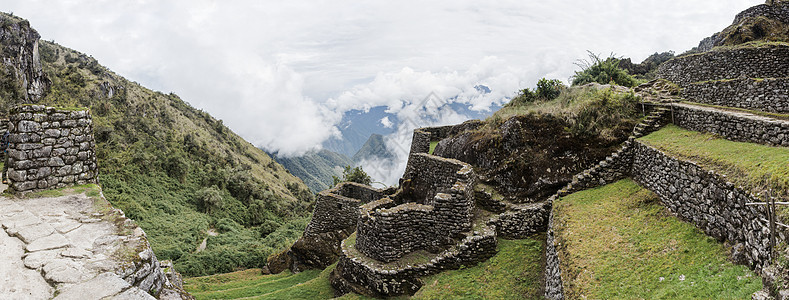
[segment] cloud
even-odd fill
[[[154,89],[177,94],[192,104],[225,121],[229,127],[256,145],[285,154],[298,154],[320,146],[322,141],[339,134],[335,128],[346,110],[387,104],[398,118],[417,118],[415,105],[433,93],[440,99],[453,97],[479,111],[544,77],[566,80],[574,71],[573,61],[586,56],[586,50],[606,54],[613,52],[639,61],[656,51],[673,50],[681,52],[696,45],[701,39],[729,25],[737,12],[764,1],[754,0],[652,1],[468,1],[268,1],[246,0],[233,1],[187,0],[161,1],[71,1],[5,0],[3,8],[28,19],[43,37],[91,55],[121,75]],[[448,114],[439,118],[441,122],[462,121],[462,117]],[[480,83],[492,89],[490,94],[481,94],[473,88]],[[392,143],[406,142],[393,138]]]
[[[388,116],[381,119],[380,118],[380,123],[386,128],[392,128],[393,126],[393,125],[392,121],[390,121]]]

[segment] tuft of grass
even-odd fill
[[[789,147],[777,147],[751,143],[730,141],[710,134],[686,130],[674,125],[669,125],[638,140],[678,158],[695,161],[705,168],[723,174],[734,183],[755,192],[771,187],[780,196],[786,197],[789,190]]]
[[[655,194],[639,186],[631,180],[625,179],[609,185],[572,194],[555,202],[554,211],[555,228],[560,248],[561,265],[565,295],[569,299],[620,299],[624,298],[659,299],[671,298],[694,299],[745,299],[763,287],[760,278],[744,266],[734,265],[727,260],[727,249],[689,223],[680,221],[666,211]]]

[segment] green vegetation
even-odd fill
[[[282,157],[276,156],[275,160],[282,165],[294,175],[300,178],[309,186],[310,190],[317,193],[323,190],[331,188],[333,183],[332,176],[340,176],[342,173],[342,167],[348,165],[352,165],[353,161],[344,155],[324,149],[316,152],[310,152],[298,157]]]
[[[344,168],[342,178],[337,177],[333,175],[333,187],[342,182],[354,182],[366,185],[370,185],[372,181],[370,176],[363,170],[361,166],[353,168],[349,165]]]
[[[789,147],[775,147],[757,144],[731,141],[708,134],[685,130],[673,125],[670,125],[639,139],[645,143],[676,157],[697,162],[706,168],[726,175],[729,180],[754,192],[762,191],[766,188],[772,188],[777,195],[787,197],[789,189]]]
[[[314,196],[304,184],[263,152],[241,138],[207,113],[194,108],[175,95],[155,92],[123,79],[102,66],[93,58],[51,42],[41,41],[39,46],[43,69],[52,82],[52,87],[40,104],[64,107],[88,107],[93,117],[101,184],[106,198],[114,206],[121,209],[144,229],[158,258],[173,260],[178,270],[189,277],[263,266],[269,254],[290,244],[299,236],[306,225]],[[208,237],[207,247],[199,253],[196,248],[213,227],[220,235]]]
[[[498,126],[510,117],[517,115],[540,114],[557,116],[562,118],[570,125],[565,129],[576,136],[588,136],[597,135],[611,140],[615,136],[615,132],[626,130],[631,130],[640,114],[637,108],[638,98],[630,91],[620,88],[601,88],[593,86],[564,88],[556,98],[550,100],[540,99],[532,102],[522,101],[517,97],[487,120]]]
[[[567,88],[560,80],[554,79],[550,80],[543,78],[538,81],[537,86],[534,90],[527,88],[520,91],[518,95],[504,106],[517,106],[526,105],[538,101],[549,101],[558,97],[561,93],[561,92]]]
[[[429,145],[429,150],[428,154],[433,154],[434,151],[439,142],[440,141],[431,141]]]
[[[545,239],[544,235],[539,235],[521,240],[506,240],[500,239],[498,247],[499,253],[489,260],[472,267],[468,267],[444,272],[423,278],[425,286],[413,296],[417,299],[542,299],[541,272],[544,268],[542,260]]]
[[[746,267],[732,264],[727,260],[727,248],[705,235],[691,224],[679,221],[662,207],[657,196],[649,191],[638,186],[631,180],[623,180],[609,185],[572,194],[555,202],[554,220],[558,241],[564,246],[560,253],[565,295],[568,299],[620,299],[624,298],[645,299],[747,299],[754,292],[762,288],[761,279]]]
[[[572,86],[596,82],[602,84],[615,84],[628,87],[634,87],[639,83],[624,69],[620,68],[620,59],[612,55],[605,59],[603,59],[598,55],[588,51],[589,55],[589,60],[580,60],[575,64],[582,69],[576,72],[572,77]]]
[[[648,57],[638,64],[633,64],[630,58],[620,59],[619,62],[619,67],[628,71],[629,74],[638,80],[650,80],[654,79],[658,66],[664,62],[676,57],[673,51],[668,51],[660,53],[656,52]]]
[[[540,278],[543,267],[542,254],[544,247],[544,234],[521,240],[499,240],[497,255],[487,261],[474,266],[465,267],[458,270],[449,271],[423,278],[425,285],[413,298],[418,299],[541,299],[542,295]],[[328,299],[333,297],[333,290],[329,283],[329,275],[334,268],[333,264],[322,271],[311,270],[294,275],[288,271],[274,275],[260,275],[260,269],[255,269],[206,277],[186,278],[184,287],[198,299],[231,299],[245,297],[256,299]],[[357,294],[348,294],[339,299],[371,299]]]

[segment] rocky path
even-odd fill
[[[92,198],[82,194],[64,196],[26,199],[6,198],[0,197],[0,271],[0,299],[56,299],[154,299],[145,290],[160,290],[166,281],[141,229],[116,210],[105,204],[102,199]]]

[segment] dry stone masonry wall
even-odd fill
[[[782,78],[789,77],[789,46],[781,45],[774,45],[756,48],[741,48],[717,50],[674,58],[660,65],[657,72],[657,78],[662,78],[674,82],[682,87],[686,87],[693,83],[704,81],[743,78]]]
[[[97,167],[91,117],[87,110],[69,110],[37,105],[22,105],[11,110],[9,129],[11,134],[7,160],[9,185],[14,192],[22,193],[79,184],[96,183]]]
[[[709,235],[721,241],[727,240],[735,244],[733,256],[736,260],[746,263],[752,268],[760,269],[770,263],[769,238],[769,228],[763,220],[766,215],[762,206],[746,206],[745,203],[760,202],[760,200],[741,188],[735,186],[723,176],[707,170],[693,162],[676,159],[652,147],[636,141],[632,169],[633,179],[641,185],[657,194],[666,207],[680,217],[692,223]]]
[[[681,90],[681,96],[692,101],[701,103],[771,112],[785,113],[789,112],[789,78],[778,78],[756,79],[745,78],[740,79],[708,81],[690,84]]]
[[[480,120],[471,120],[457,125],[453,125],[434,127],[428,127],[418,128],[414,130],[410,152],[411,153],[429,153],[430,142],[438,141],[464,131],[476,129],[483,124]]]
[[[789,121],[754,115],[749,113],[728,111],[707,107],[676,103],[672,107],[672,112],[675,125],[694,131],[707,132],[722,136],[729,140],[764,144],[771,145],[789,146]]]
[[[358,234],[356,247],[362,253],[369,257],[385,262],[390,262],[416,250],[425,249],[439,249],[454,242],[452,238],[457,234],[470,230],[474,207],[473,186],[476,176],[469,165],[453,159],[448,159],[422,153],[411,155],[404,179],[411,180],[410,187],[390,197],[369,203],[361,207],[361,214],[357,227]]]
[[[365,185],[351,182],[346,182],[336,186],[335,188],[318,193],[316,202],[312,217],[305,231],[305,234],[315,234],[339,230],[343,230],[355,228],[359,215],[359,206],[365,203],[380,199],[383,195],[382,191]]]

